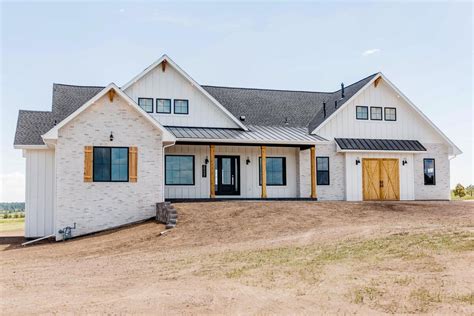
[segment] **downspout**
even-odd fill
[[[163,175],[162,180],[162,191],[163,203],[165,200],[165,149],[169,147],[173,146],[176,144],[176,140],[173,140],[170,144],[164,145],[162,148],[163,152],[162,153],[162,171]]]

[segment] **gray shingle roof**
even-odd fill
[[[262,126],[298,127],[305,128],[308,133],[312,131],[335,111],[334,102],[338,101],[338,108],[378,74],[374,74],[346,87],[345,88],[345,97],[340,101],[341,91],[323,92],[296,91],[206,86],[201,86],[215,98],[236,117],[245,116],[245,125]],[[54,126],[54,120],[58,123],[64,119],[89,100],[105,87],[95,86],[80,86],[60,84],[53,84],[52,112],[38,111],[20,111],[14,145],[31,145],[44,144],[40,136]],[[322,102],[326,102],[326,117],[323,112]]]

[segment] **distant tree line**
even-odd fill
[[[25,203],[23,202],[0,202],[0,210],[11,212],[24,212],[25,208]]]

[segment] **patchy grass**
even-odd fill
[[[0,232],[7,232],[11,231],[20,230],[24,228],[24,218],[11,218],[7,219],[0,219]]]

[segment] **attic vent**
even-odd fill
[[[58,125],[57,124],[57,120],[54,120],[54,126]]]
[[[335,108],[337,108],[337,100],[335,100]]]
[[[242,122],[245,121],[246,118],[243,114],[242,116],[241,114],[240,119]]]
[[[288,126],[289,124],[288,119],[289,118],[285,117],[285,126]]]

